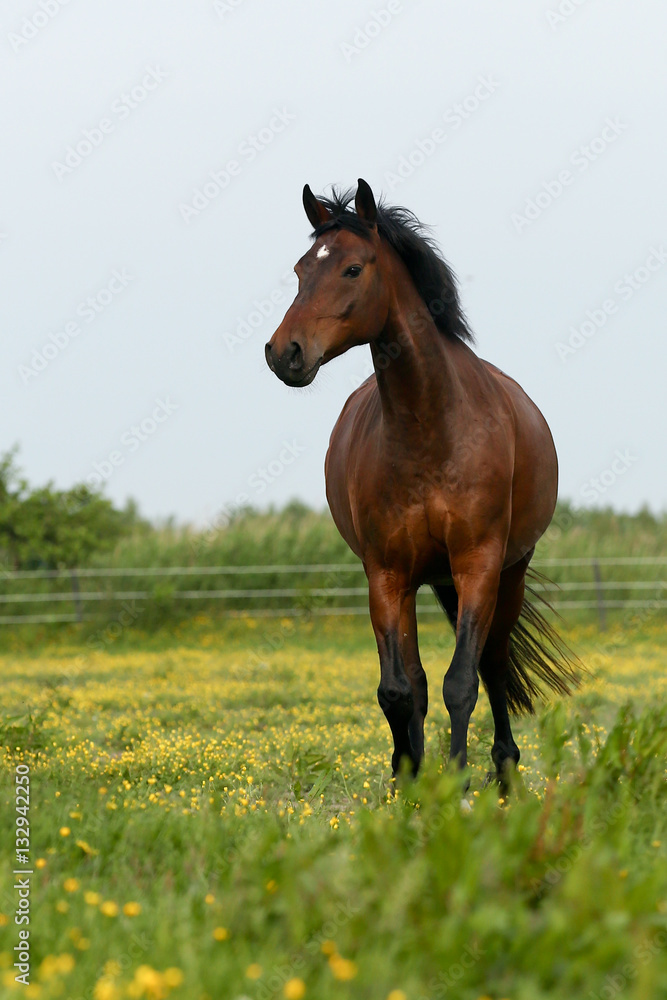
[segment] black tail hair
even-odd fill
[[[511,632],[510,639],[509,669],[507,679],[507,701],[510,712],[515,715],[534,713],[534,699],[544,699],[544,686],[562,695],[568,695],[580,685],[585,669],[580,661],[560,637],[537,603],[559,616],[545,597],[531,585],[526,585],[526,594],[520,618]],[[550,582],[547,577],[529,567],[527,575],[533,583],[544,584]]]

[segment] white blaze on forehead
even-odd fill
[[[316,255],[318,259],[324,258],[328,256],[330,252],[326,245],[322,245],[319,249]]]

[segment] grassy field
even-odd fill
[[[482,789],[491,743],[490,712],[482,694],[471,725],[471,812],[462,813],[460,782],[444,765],[450,735],[439,688],[453,645],[444,622],[429,620],[421,628],[423,659],[431,684],[426,767],[416,783],[403,783],[394,797],[389,788],[389,731],[375,698],[378,662],[367,620],[239,621],[221,630],[202,617],[190,624],[143,635],[133,626],[102,643],[77,645],[65,636],[45,647],[17,648],[2,655],[2,891],[0,895],[0,988],[2,996],[110,1000],[133,998],[375,1000],[561,1000],[611,998],[658,1000],[667,996],[667,822],[665,768],[667,757],[667,630],[651,620],[627,622],[601,637],[584,627],[567,636],[592,671],[577,696],[515,726],[522,759],[512,797],[501,805],[494,789]],[[14,774],[19,764],[30,766],[31,986],[14,983],[15,889]]]

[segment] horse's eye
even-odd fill
[[[350,277],[355,278],[360,275],[362,269],[362,265],[352,265],[347,268],[343,275],[345,277]]]

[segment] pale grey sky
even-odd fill
[[[557,0],[339,1],[199,0],[1,0],[0,5],[2,175],[0,221],[4,362],[2,368],[3,448],[19,440],[23,469],[35,484],[53,478],[60,487],[101,476],[115,501],[136,496],[144,513],[204,523],[242,494],[259,506],[297,496],[318,506],[324,503],[323,461],[331,428],[349,392],[367,372],[369,348],[358,348],[324,368],[310,390],[287,390],[266,367],[262,349],[294,295],[291,267],[307,248],[309,227],[301,206],[301,189],[353,184],[359,176],[434,227],[437,240],[462,281],[464,305],[478,337],[478,352],[514,376],[537,402],[552,426],[561,464],[561,493],[579,504],[608,503],[626,509],[667,507],[665,393],[667,260],[665,4],[659,0]]]

